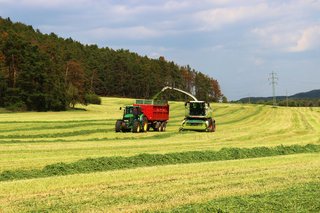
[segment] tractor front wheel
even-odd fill
[[[138,120],[135,120],[133,124],[133,129],[131,130],[135,133],[139,133],[140,131],[140,124]]]
[[[120,132],[121,130],[122,121],[121,120],[117,120],[119,121],[116,121],[115,128],[115,132]]]

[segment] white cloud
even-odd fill
[[[80,7],[84,7],[84,5],[91,3],[93,2],[89,0],[67,0],[69,1],[63,0],[49,0],[51,1],[45,0],[17,0],[16,2],[12,1],[13,4],[17,4],[29,7],[46,8],[57,8],[64,9],[60,7],[68,7],[70,8],[75,7],[73,8]]]
[[[256,66],[260,66],[264,64],[265,64],[265,60],[261,58],[257,57],[252,58],[253,61]]]
[[[315,25],[317,26],[312,26],[305,29],[303,31],[301,35],[298,39],[295,45],[288,49],[290,50],[288,51],[299,52],[315,49],[320,47],[320,25]]]
[[[266,27],[252,29],[252,33],[260,39],[261,44],[268,48],[277,49],[284,52],[301,52],[310,50],[315,49],[320,47],[320,25],[305,26],[305,23],[294,23],[296,24],[291,23],[286,25],[282,23],[280,24],[276,24]]]
[[[96,38],[97,39],[118,39],[122,38],[131,39],[140,39],[153,38],[161,36],[162,34],[161,32],[153,29],[148,28],[144,26],[132,26],[134,27],[118,28],[107,28],[105,27],[92,29],[85,33]]]
[[[259,17],[270,16],[274,15],[274,11],[271,11],[267,4],[259,4],[252,6],[245,6],[226,8],[215,8],[207,10],[201,11],[195,14],[195,19],[199,21],[201,26],[202,26],[202,30],[213,30],[219,28],[224,25],[229,24],[235,23],[246,20],[253,20]]]
[[[285,26],[281,23],[282,24],[271,23],[270,26],[255,28],[251,31],[261,42],[262,45],[269,48],[273,48],[281,50],[285,50],[296,41],[297,37],[297,36],[294,32],[294,27],[289,25]]]

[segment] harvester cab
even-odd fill
[[[212,117],[212,108],[211,108],[209,103],[202,101],[190,101],[185,103],[185,118],[182,123],[182,127],[181,125],[180,131],[187,130],[201,131],[214,132],[215,130],[215,121]]]
[[[142,112],[141,107],[139,106],[132,106],[128,105],[130,106],[125,106],[123,112],[123,119],[119,120],[116,121],[115,127],[115,131],[118,132],[122,131],[123,132],[136,132],[134,133],[141,132],[146,132],[148,127],[148,125],[147,120]],[[122,110],[122,108],[119,109]]]

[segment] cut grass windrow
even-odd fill
[[[23,137],[19,135],[19,139],[5,140],[0,140],[0,144],[20,144],[25,143],[23,144],[30,143],[34,143],[32,144],[39,143],[50,143],[63,142],[67,143],[80,142],[87,142],[108,141],[113,141],[122,140],[133,141],[137,140],[141,141],[143,140],[158,139],[164,139],[169,138],[175,135],[177,133],[175,132],[162,132],[161,134],[157,135],[148,136],[142,137],[117,137],[111,138],[105,137],[99,138],[79,139],[67,139],[69,140],[64,139],[44,140],[23,140],[24,139]],[[95,130],[90,131],[86,130],[82,130],[81,133],[84,133],[80,135],[82,135],[94,133],[99,133],[100,131],[99,131],[95,132]],[[58,134],[62,137],[72,136],[76,135],[77,132],[72,134],[66,133],[56,133]],[[43,137],[43,135],[35,135],[38,136],[34,139],[49,138],[47,137]],[[106,131],[102,131],[100,132],[103,132],[112,131],[109,129],[104,130]],[[21,138],[22,140],[19,140]]]
[[[265,157],[281,155],[286,155],[302,153],[309,153],[320,152],[320,145],[309,144],[305,146],[298,145],[286,146],[282,145],[270,148],[266,147],[256,147],[251,149],[243,148],[224,148],[218,151],[195,151],[175,153],[159,154],[144,154],[128,157],[112,157],[90,158],[77,161],[73,163],[58,163],[45,166],[43,169],[23,170],[13,170],[5,171],[0,174],[0,181],[37,178],[48,177],[52,176],[85,173],[114,170],[161,165],[193,163],[228,160],[252,158]]]
[[[57,133],[47,134],[26,135],[0,135],[0,139],[8,139],[12,138],[14,139],[31,138],[50,138],[67,137],[83,135],[86,135],[96,133],[106,133],[107,131],[111,131],[111,129],[93,129],[91,130],[83,130],[68,132]]]
[[[31,121],[0,121],[0,124],[45,124],[58,123],[62,124],[69,123],[79,123],[96,122],[103,122],[114,121],[114,119],[94,119],[90,120],[57,120],[43,121],[39,120]]]

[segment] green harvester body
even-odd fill
[[[195,131],[199,131],[214,132],[215,130],[215,121],[212,117],[212,108],[211,108],[209,103],[202,101],[190,101],[185,103],[185,119],[184,119],[180,128],[180,131],[189,130]]]

